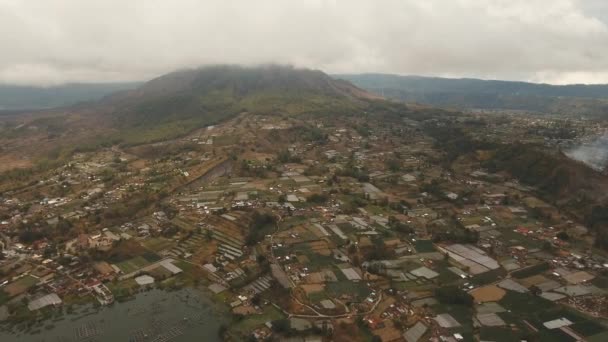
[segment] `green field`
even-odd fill
[[[143,242],[143,245],[148,248],[156,252],[169,249],[173,247],[175,244],[174,242],[168,239],[162,238],[150,238]]]
[[[223,136],[218,136],[213,139],[213,145],[216,146],[221,146],[232,145],[238,143],[239,139],[239,135],[221,135]]]
[[[355,295],[359,299],[364,299],[370,292],[369,288],[360,282],[353,282],[348,280],[346,281],[342,281],[327,283],[326,288],[334,297],[338,297],[344,294],[349,295]]]
[[[418,253],[425,253],[434,252],[436,251],[431,240],[416,240],[413,244],[415,248]]]
[[[608,289],[608,277],[604,276],[596,276],[592,281],[591,280],[592,284],[600,288],[604,289]]]
[[[116,264],[116,265],[122,272],[126,274],[134,272],[150,264],[150,262],[143,257],[139,256]]]
[[[305,255],[309,259],[309,263],[306,266],[310,268],[311,271],[318,271],[328,267],[335,263],[337,261],[333,257],[321,255],[308,250],[300,252]],[[343,273],[338,274],[338,272],[334,271],[338,277]]]
[[[463,282],[462,278],[451,271],[445,266],[441,265],[436,271],[438,271],[439,275],[438,280],[440,284],[446,284]]]
[[[606,330],[603,326],[598,323],[590,321],[582,321],[571,326],[569,327],[578,333],[584,336],[588,337],[599,334],[605,332],[606,332]]]
[[[324,291],[320,291],[322,292],[316,292],[308,294],[308,298],[311,303],[313,303],[317,304],[323,300],[328,299],[330,299]]]
[[[187,231],[191,231],[195,229],[195,227],[191,223],[184,220],[178,217],[176,217],[171,220],[171,221],[174,225]]]
[[[533,276],[544,272],[550,269],[550,267],[548,263],[544,262],[531,266],[512,272],[511,275],[516,278],[521,279]]]
[[[544,328],[543,323],[552,320],[564,317],[573,322],[572,329],[582,335],[588,337],[604,333],[607,329],[580,313],[533,295],[529,294],[522,294],[511,291],[507,291],[507,293],[499,303],[505,308],[511,311],[510,314],[504,313],[505,317],[505,321],[516,324],[523,328],[522,321],[526,320],[540,331],[538,335],[541,341],[573,341],[572,337],[561,333],[559,329],[549,330]]]
[[[520,245],[529,249],[540,248],[542,247],[542,242],[523,235],[513,231],[510,227],[505,229],[500,229],[501,237],[501,241],[503,241],[509,246],[513,246]]]
[[[282,312],[277,309],[271,305],[268,305],[264,307],[262,314],[251,315],[233,324],[231,324],[229,330],[231,334],[238,335],[248,334],[257,327],[262,325],[269,321],[273,321],[281,319],[285,317]]]
[[[10,297],[7,293],[2,290],[0,290],[0,306],[9,301]]]
[[[471,281],[478,285],[484,285],[492,283],[505,276],[506,275],[506,271],[505,271],[501,268],[493,270],[491,270],[480,274],[474,275],[471,279]]]
[[[608,340],[608,331],[605,331],[605,332],[589,337],[588,340],[590,342],[603,342]]]
[[[503,327],[480,327],[480,340],[484,341],[507,342],[520,340],[522,336],[520,336],[509,328]]]
[[[108,288],[113,294],[116,300],[120,302],[128,299],[132,297],[136,290],[139,286],[133,278],[132,278],[117,282],[111,282],[107,283]]]

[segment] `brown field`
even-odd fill
[[[247,184],[247,188],[252,188],[261,191],[266,191],[268,188],[268,181],[264,180],[255,180],[248,183]]]
[[[522,200],[526,205],[527,206],[532,208],[541,207],[550,207],[550,205],[549,205],[543,201],[535,197],[527,197]]]
[[[549,280],[549,279],[545,277],[542,275],[535,275],[530,277],[518,280],[518,282],[522,284],[524,286],[529,288],[529,287],[540,284]]]
[[[144,160],[142,159],[138,159],[133,161],[130,163],[130,166],[136,169],[140,170],[146,167],[147,162]]]
[[[497,210],[493,213],[495,217],[499,220],[508,221],[513,220],[515,217],[515,215],[505,208],[501,208],[500,210]]]
[[[320,231],[320,230],[315,227],[311,225],[311,226],[308,227],[308,231],[312,234],[317,238],[322,238],[326,236]]]
[[[319,283],[336,282],[337,278],[335,274],[332,270],[328,269],[326,269],[319,272],[314,272],[309,274],[306,278],[307,283]]]
[[[106,253],[106,257],[113,262],[118,262],[127,260],[144,254],[147,250],[137,242],[133,240],[123,240],[114,247]]]
[[[313,284],[324,283],[324,279],[322,274],[320,272],[316,272],[314,273],[308,274],[305,279],[305,281],[309,284]]]
[[[489,285],[474,290],[469,293],[474,297],[476,302],[493,302],[498,301],[503,298],[506,293],[506,291],[500,288],[495,285]]]
[[[247,315],[254,314],[256,313],[256,309],[252,306],[248,305],[242,305],[233,309],[232,311],[234,314]]]
[[[109,274],[114,272],[114,269],[106,262],[96,262],[93,267],[100,273],[106,275],[104,274]]]
[[[306,265],[311,262],[310,261],[308,257],[306,255],[302,254],[303,255],[298,255],[297,258],[300,263],[304,265]]]
[[[238,220],[233,222],[215,215],[211,215],[207,216],[206,221],[215,228],[212,229],[219,231],[224,234],[240,241],[244,241],[245,239],[243,231],[243,227],[234,222],[238,222],[241,224],[248,224],[245,219],[245,217],[239,218],[238,215],[231,211],[230,215],[238,218],[236,219]]]
[[[9,284],[4,288],[4,292],[5,292],[11,297],[18,295],[25,292],[31,287],[35,285],[39,280],[35,278],[28,275],[14,282]]]
[[[394,341],[401,340],[402,332],[394,326],[393,321],[387,320],[383,323],[385,324],[383,328],[372,330],[373,334],[380,337],[382,341]]]
[[[7,154],[0,156],[0,172],[8,171],[9,170],[19,168],[28,168],[33,166],[31,160],[16,156]]]
[[[156,279],[164,279],[168,278],[172,276],[172,272],[162,266],[158,266],[148,271],[147,271],[150,275]]]
[[[249,160],[256,160],[260,162],[264,162],[268,159],[269,160],[271,160],[275,158],[275,154],[261,153],[249,151],[248,151],[243,154],[241,158]]]
[[[300,285],[300,286],[304,292],[308,295],[312,293],[316,293],[324,291],[325,287],[325,285],[323,284],[303,284],[305,285]]]
[[[218,243],[214,240],[207,242],[197,250],[191,258],[191,262],[198,264],[203,264],[212,261],[213,257],[217,250]]]
[[[331,255],[331,251],[328,246],[327,242],[323,240],[318,241],[310,242],[308,244],[311,250],[316,253],[325,256],[329,256]]]
[[[365,333],[363,333],[357,325],[353,323],[353,319],[342,319],[340,323],[334,325],[334,330],[332,340],[336,342],[346,342],[365,341],[368,339]]]

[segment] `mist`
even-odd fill
[[[605,171],[608,165],[608,133],[595,139],[588,143],[584,143],[572,149],[565,152],[567,156],[575,160],[581,161],[594,169],[598,171]]]
[[[48,85],[73,82],[143,81],[177,69],[212,64],[253,64],[276,63],[319,69],[329,73],[350,73],[377,72],[454,77],[470,77],[555,83],[608,83],[608,9],[604,2],[596,0],[498,0],[494,1],[460,0],[387,0],[382,2],[367,0],[309,0],[293,1],[271,0],[248,1],[228,0],[186,0],[164,1],[136,0],[66,0],[42,1],[0,0],[0,39],[2,46],[0,57],[0,83],[35,85]]]

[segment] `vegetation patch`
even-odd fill
[[[116,265],[123,273],[128,274],[136,271],[150,264],[151,263],[142,256],[140,256],[133,258],[116,264]]]
[[[416,240],[413,244],[415,248],[418,253],[426,253],[435,252],[436,250],[431,240]]]

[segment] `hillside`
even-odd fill
[[[359,74],[357,75],[336,75],[335,77],[351,81],[356,85],[371,92],[402,101],[465,109],[500,109],[519,110],[563,114],[577,114],[591,116],[603,116],[608,115],[608,85],[556,85],[503,81],[471,79],[456,79],[429,77],[389,75],[383,74]]]
[[[0,111],[33,110],[68,106],[87,101],[92,101],[97,100],[112,93],[136,88],[141,83],[92,83],[90,84],[69,84],[57,86],[41,87],[9,85],[0,85]]]

